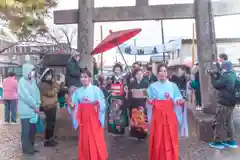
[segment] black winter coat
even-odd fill
[[[80,87],[81,86],[80,77],[81,71],[79,70],[81,70],[78,63],[75,59],[71,58],[71,59],[68,63],[66,67],[66,85],[67,87],[74,86]]]

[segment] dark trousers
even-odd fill
[[[21,137],[22,149],[24,153],[30,153],[34,152],[35,137],[36,133],[36,125],[34,124],[32,124],[28,121],[31,119],[21,119]]]
[[[16,124],[16,120],[17,104],[17,100],[4,100],[5,110],[5,122],[10,122],[10,116],[11,118],[11,122],[15,122]]]
[[[217,109],[217,110],[214,121],[213,120],[214,137],[214,141],[219,142],[225,141],[228,140],[234,140],[235,138],[234,132],[233,115],[233,111],[235,107],[233,106],[226,106],[218,104]]]
[[[45,118],[46,127],[45,130],[45,138],[46,140],[50,140],[52,137],[53,139],[54,133],[55,124],[56,120],[56,115],[57,107],[51,107],[53,108],[45,109],[44,108]]]

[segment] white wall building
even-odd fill
[[[222,53],[226,53],[228,55],[230,62],[231,60],[233,64],[237,64],[239,63],[238,59],[240,59],[240,38],[218,38],[216,39],[217,43],[218,54]],[[176,59],[170,60],[169,64],[174,65],[172,64],[176,64],[183,63],[185,58],[191,58],[192,56],[192,39],[183,39],[182,42],[182,48],[180,52],[180,57]],[[197,47],[195,43],[195,62],[199,61],[198,60],[197,53]]]

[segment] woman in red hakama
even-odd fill
[[[104,137],[104,131],[103,127],[102,127],[98,117],[98,112],[96,112],[96,107],[98,107],[94,104],[82,103],[83,104],[79,104],[78,108],[79,128],[79,136],[80,134],[79,141],[79,150],[78,148],[79,156],[78,160],[106,160],[108,157],[106,145]]]
[[[168,81],[167,76],[167,68],[164,64],[160,64],[157,68],[159,81],[155,82],[156,83],[151,84],[147,90],[147,95],[149,99],[149,103],[152,105],[148,107],[148,118],[150,122],[150,134],[149,155],[149,160],[178,160],[178,123],[177,116],[174,110],[175,104],[179,104],[183,103],[182,97],[180,92],[176,84]]]
[[[153,108],[152,112],[153,112],[152,116],[150,132],[150,137],[149,156],[149,160],[178,160],[178,124],[176,115],[174,111],[174,106],[172,101],[170,100],[155,100],[153,101],[152,102]]]
[[[77,89],[72,96],[72,103],[76,106],[75,111],[76,109],[76,118],[79,129],[78,160],[107,160],[108,156],[107,149],[104,137],[104,123],[106,106],[104,97],[103,93],[100,88],[91,84],[91,73],[87,69],[82,71],[80,78],[81,82],[83,86]]]

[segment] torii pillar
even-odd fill
[[[78,35],[77,41],[78,39],[77,46],[77,51],[81,54],[80,67],[84,68],[88,68],[93,74],[93,58],[90,54],[93,48],[94,38],[94,27],[93,16],[94,0],[78,0],[78,11],[79,9],[78,16],[78,32],[77,37]]]
[[[195,19],[196,23],[197,41],[197,49],[200,72],[201,94],[203,110],[204,114],[205,113],[215,114],[216,110],[216,103],[214,95],[215,94],[212,86],[210,77],[207,73],[207,69],[210,69],[212,66],[212,62],[216,60],[217,58],[217,50],[215,32],[214,22],[214,18],[212,10],[212,4],[211,0],[195,0]]]
[[[214,116],[216,112],[216,90],[214,90],[211,84],[211,80],[209,76],[206,71],[208,69],[212,66],[212,62],[216,59],[217,51],[215,34],[214,23],[214,17],[212,11],[212,4],[211,0],[194,0],[194,9],[196,25],[197,39],[197,44],[198,58],[199,68],[201,92],[201,96],[203,111],[197,111],[193,108],[189,114],[190,134],[195,133],[197,137],[201,140],[206,141],[211,141],[213,138],[213,132],[212,123]]]

